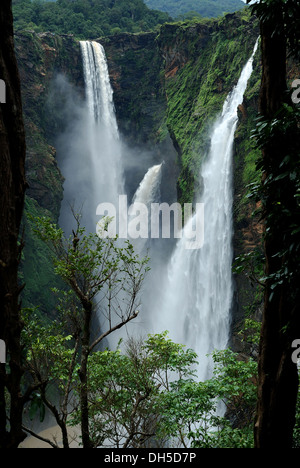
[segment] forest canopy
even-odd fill
[[[112,0],[62,0],[46,2],[42,0],[13,0],[14,27],[16,31],[21,30],[29,29],[41,32],[48,31],[60,34],[73,34],[80,39],[90,39],[113,34],[120,32],[125,32],[135,33],[153,30],[157,26],[171,20],[168,14],[160,11],[151,10],[144,4],[142,0],[120,0],[116,1]]]
[[[190,17],[191,13],[205,17],[217,17],[222,15],[225,13],[231,13],[243,8],[245,6],[241,0],[170,0],[145,0],[146,5],[150,8],[156,10],[160,10],[166,12],[174,18],[186,17]]]

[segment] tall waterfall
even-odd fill
[[[75,203],[76,209],[82,210],[82,223],[91,233],[96,231],[96,209],[99,203],[112,203],[118,208],[118,194],[124,194],[123,171],[121,146],[114,106],[113,95],[104,48],[97,42],[81,41],[80,45],[82,55],[86,97],[85,106],[81,111],[75,127],[72,131],[72,138],[66,139],[71,141],[65,159],[62,164],[62,172],[67,175],[64,187],[65,194],[61,218],[63,227],[69,226],[71,217],[69,204]]]
[[[187,250],[184,236],[178,243],[169,265],[168,276],[164,297],[158,306],[159,312],[157,319],[161,329],[168,330],[172,339],[193,349],[197,352],[199,361],[198,376],[200,380],[204,380],[211,375],[211,360],[205,356],[215,349],[225,349],[228,343],[231,311],[233,295],[233,286],[231,269],[233,256],[232,241],[233,232],[232,221],[232,157],[234,136],[238,120],[237,107],[242,103],[247,84],[253,69],[253,60],[258,44],[256,44],[252,56],[244,68],[237,85],[226,99],[221,116],[216,120],[211,136],[211,145],[209,155],[202,167],[201,176],[203,183],[203,192],[200,200],[204,205],[205,214],[204,233],[204,243],[201,249],[195,250]]]
[[[83,60],[86,94],[90,118],[90,131],[88,135],[89,159],[86,163],[90,162],[93,176],[92,181],[96,205],[102,201],[113,203],[117,207],[118,205],[118,195],[124,193],[123,182],[123,175],[121,153],[121,149],[113,99],[113,93],[110,81],[107,63],[104,49],[102,45],[96,42],[90,42],[82,41],[80,43]]]
[[[105,126],[109,136],[117,139],[119,138],[118,129],[114,108],[113,99],[113,93],[110,81],[107,63],[104,49],[102,45],[96,42],[81,41],[80,44],[83,60],[83,64],[87,103],[92,119],[96,122],[100,122]]]

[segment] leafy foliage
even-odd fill
[[[25,197],[25,206],[23,222],[25,246],[22,253],[22,258],[19,275],[22,282],[27,283],[22,293],[22,304],[24,308],[34,308],[38,303],[40,313],[46,316],[53,316],[55,313],[56,301],[51,292],[50,287],[62,287],[62,282],[54,273],[49,250],[47,247],[33,232],[34,225],[32,223],[31,219],[45,214],[45,210],[39,207],[38,203],[30,197]]]
[[[91,355],[89,362],[90,414],[92,431],[94,436],[94,444],[99,445],[103,444],[115,447],[137,447],[146,446],[149,439],[158,435],[162,439],[167,435],[166,424],[169,420],[162,410],[166,404],[162,397],[166,394],[177,395],[170,380],[172,374],[179,376],[180,380],[193,374],[191,367],[195,362],[196,354],[191,350],[184,350],[183,346],[174,343],[164,334],[149,336],[145,343],[129,341],[125,354],[121,354],[120,350],[99,352]]]
[[[300,448],[300,387],[298,390],[298,394],[296,410],[296,420],[293,433],[293,448]],[[300,370],[299,372],[299,379],[300,377]]]
[[[85,229],[80,226],[80,215],[74,215],[77,222],[77,229],[68,239],[62,230],[49,219],[44,217],[33,219],[37,226],[35,230],[39,238],[48,245],[52,254],[55,271],[65,283],[65,288],[61,291],[54,287],[53,292],[61,297],[58,306],[58,319],[46,325],[36,314],[24,316],[26,326],[23,338],[27,357],[26,362],[27,372],[32,382],[32,389],[36,389],[42,395],[32,400],[29,412],[33,414],[38,409],[37,398],[52,412],[62,432],[64,448],[69,448],[67,429],[68,413],[79,405],[81,422],[83,445],[85,449],[91,443],[88,425],[88,393],[87,381],[88,359],[93,350],[111,334],[137,317],[139,293],[147,268],[147,258],[140,260],[134,253],[132,245],[128,242],[119,246],[117,237],[112,239],[92,234],[86,234]],[[98,313],[100,329],[91,334],[91,323],[93,315]],[[53,399],[53,389],[59,394]],[[79,398],[74,401],[74,394]]]
[[[14,26],[16,30],[33,29],[37,31],[48,31],[60,34],[74,34],[77,38],[86,39],[91,39],[124,31],[135,33],[154,29],[158,25],[170,20],[170,17],[165,13],[149,10],[142,0],[120,0],[116,1],[112,0],[63,0],[44,2],[40,0],[13,0]]]
[[[212,355],[216,366],[214,377],[206,382],[198,382],[196,372],[197,356],[193,351],[171,341],[165,332],[161,334],[149,335],[144,343],[130,340],[124,354],[121,350],[92,353],[89,360],[89,381],[90,423],[94,446],[104,445],[115,447],[147,447],[150,442],[160,447],[170,445],[185,447],[189,446],[205,448],[251,447],[253,443],[251,429],[256,398],[256,388],[255,384],[256,364],[253,360],[238,360],[236,354],[229,350],[216,352]],[[218,416],[216,411],[223,399],[230,411],[238,413],[238,417],[244,424],[234,427],[230,421]],[[78,423],[79,414],[74,413],[73,424]]]
[[[239,0],[186,0],[182,1],[170,0],[145,0],[146,5],[150,8],[169,13],[173,18],[177,18],[201,15],[203,17],[217,17],[227,13],[234,12],[244,7],[243,3]]]
[[[251,6],[253,13],[259,18],[262,23],[267,23],[272,26],[273,32],[273,36],[283,37],[286,36],[287,38],[290,51],[299,59],[300,55],[300,4],[299,0],[260,0]],[[278,18],[282,18],[282,21],[278,21]]]
[[[80,227],[80,215],[77,219],[78,224],[76,234],[73,230],[73,235],[66,237],[62,229],[52,222],[51,218],[43,217],[36,219],[38,227],[35,231],[39,238],[45,242],[51,250],[56,273],[69,285],[83,305],[87,302],[92,302],[100,292],[107,289],[109,297],[116,297],[121,290],[130,295],[134,291],[136,295],[146,274],[148,258],[140,259],[135,253],[132,245],[127,241],[120,246],[117,238],[103,238],[93,233],[87,234],[84,227]],[[110,300],[110,315],[113,311],[118,314],[124,314],[124,310],[121,312],[118,300],[114,308]],[[127,306],[132,307],[131,299]],[[125,308],[126,301],[123,301]]]
[[[281,146],[285,148],[280,164],[276,165],[266,158],[260,158],[257,163],[258,169],[267,174],[260,185],[253,185],[251,195],[262,202],[264,215],[267,222],[266,237],[275,230],[281,233],[281,248],[277,253],[277,257],[282,259],[280,270],[274,272],[265,279],[271,282],[272,291],[279,285],[285,284],[291,286],[297,283],[300,273],[299,267],[300,249],[300,184],[299,161],[299,139],[300,109],[290,104],[284,104],[275,117],[271,121],[260,116],[257,120],[257,125],[253,135],[259,148],[267,147],[269,144]],[[297,292],[297,288],[290,287],[291,301]],[[266,203],[269,207],[269,200],[272,200],[272,209],[266,212]],[[292,195],[287,198],[287,194]]]
[[[197,381],[197,356],[194,351],[172,341],[166,332],[149,336],[145,341],[130,339],[122,352],[121,343],[117,350],[94,351],[88,358],[88,390],[90,435],[93,447],[106,446],[119,448],[158,446],[173,446],[201,448],[248,448],[253,446],[251,426],[256,397],[256,363],[253,359],[241,360],[232,350],[216,351],[212,355],[215,363],[214,377],[204,382]],[[34,312],[26,311],[24,317],[26,325],[23,335],[23,341],[27,356],[27,369],[30,375],[38,377],[47,383],[47,393],[44,386],[32,396],[29,413],[32,418],[38,412],[43,419],[46,406],[60,416],[59,422],[78,425],[81,417],[79,372],[78,349],[72,337],[65,332],[66,323],[57,321],[45,327]],[[217,410],[222,402],[227,404],[229,419],[218,416]]]

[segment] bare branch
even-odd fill
[[[90,346],[89,351],[90,352],[105,338],[115,331],[121,328],[132,320],[136,318],[138,316],[139,312],[137,311],[131,315],[127,317],[128,318],[123,321],[118,323],[118,324],[111,328],[94,341],[92,345]]]
[[[53,448],[55,449],[59,449],[60,447],[50,440],[39,435],[32,431],[28,428],[24,426],[22,426],[22,429],[29,434],[39,440],[48,444]]]

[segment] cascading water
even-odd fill
[[[61,216],[61,223],[63,227],[70,226],[70,204],[76,203],[76,210],[82,209],[82,224],[91,232],[95,232],[98,219],[96,219],[96,209],[99,203],[111,203],[118,207],[118,194],[124,194],[123,171],[121,145],[115,113],[112,90],[104,48],[97,42],[80,41],[80,45],[82,54],[86,100],[86,107],[82,109],[75,128],[72,133],[72,138],[68,148],[67,155],[62,163],[62,172],[67,175],[64,187],[64,199]]]
[[[60,224],[69,234],[74,225],[74,221],[69,205],[75,204],[75,211],[82,208],[82,225],[86,227],[87,231],[94,232],[100,217],[96,215],[97,207],[100,203],[112,203],[116,210],[116,219],[127,215],[127,210],[118,214],[119,202],[119,195],[125,195],[125,186],[123,178],[124,168],[122,157],[122,149],[115,112],[112,88],[110,82],[104,47],[97,42],[81,41],[80,45],[82,57],[85,87],[85,104],[83,108],[76,108],[76,118],[68,135],[61,138],[63,159],[59,162],[61,169],[66,178],[64,186],[64,197],[60,219]],[[142,203],[148,208],[158,195],[162,164],[150,167],[138,188],[132,201],[134,204]],[[144,255],[148,239],[136,239],[134,242],[136,251]],[[114,339],[110,344],[114,347],[118,343],[119,337],[115,332]],[[118,240],[122,245],[122,239]]]
[[[105,51],[102,45],[96,42],[81,41],[80,44],[83,60],[83,64],[86,92],[86,98],[91,116],[95,122],[100,122],[105,126],[109,136],[119,140],[118,126],[116,119],[113,101],[113,93],[110,81]]]
[[[211,360],[205,357],[215,349],[225,349],[228,343],[233,291],[232,273],[231,271],[233,254],[232,243],[232,157],[234,136],[238,120],[237,107],[242,103],[247,84],[253,69],[253,61],[258,43],[256,43],[252,56],[243,70],[237,85],[226,99],[221,116],[216,121],[211,137],[211,146],[207,161],[202,165],[201,177],[203,181],[203,193],[200,201],[204,204],[205,215],[204,232],[204,243],[201,249],[195,250],[186,250],[186,240],[184,235],[177,245],[169,266],[167,282],[164,297],[158,305],[159,313],[155,326],[169,331],[170,337],[175,341],[186,345],[197,352],[199,361],[198,374],[199,380],[205,380],[211,376]]]
[[[136,252],[145,255],[146,253],[145,251],[148,246],[149,248],[150,232],[150,224],[151,204],[159,201],[159,193],[162,171],[162,164],[152,166],[149,170],[148,170],[140,184],[133,198],[132,202],[132,206],[138,207],[139,204],[143,204],[147,209],[148,213],[148,238],[139,238],[134,241],[134,245]]]
[[[161,179],[161,174],[162,164],[160,164],[152,167],[148,170],[140,184],[133,198],[133,203],[143,203],[147,206],[156,201],[159,187]]]
[[[110,81],[107,63],[104,49],[102,45],[96,42],[81,41],[80,43],[83,60],[87,102],[90,115],[90,131],[88,137],[88,144],[90,147],[90,161],[93,174],[93,186],[95,197],[95,201],[97,204],[103,201],[113,203],[117,208],[119,194],[124,193],[123,180],[123,168],[121,156],[121,149],[113,99],[113,93]]]

